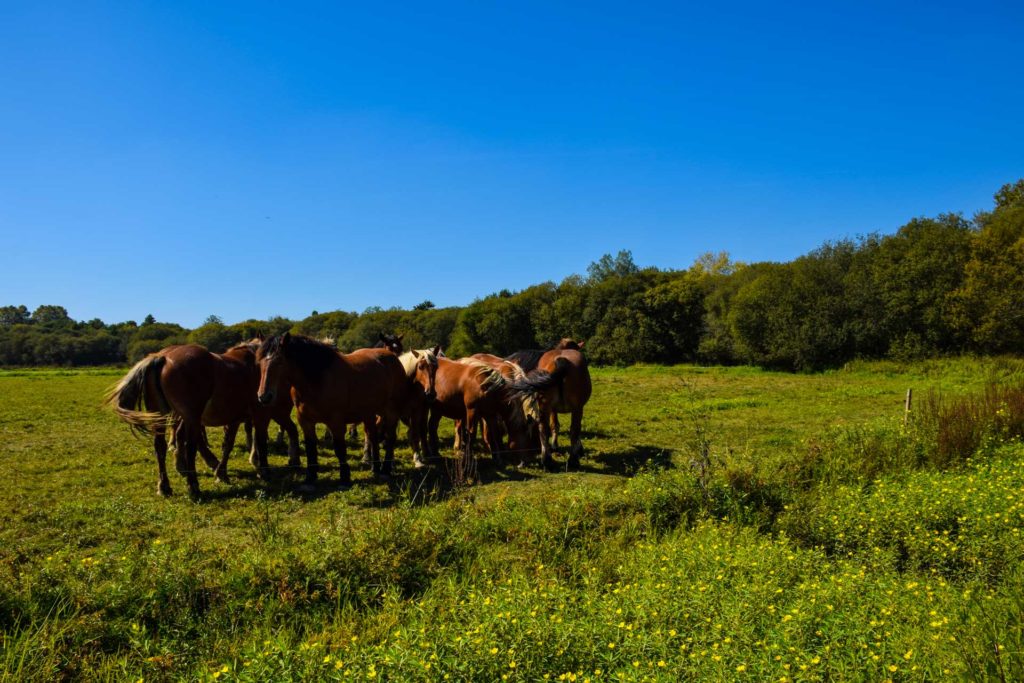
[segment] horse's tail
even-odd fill
[[[514,395],[522,397],[531,396],[535,397],[541,392],[551,387],[560,385],[566,375],[572,366],[570,361],[562,357],[555,359],[555,366],[551,371],[535,370],[528,373],[522,378],[510,383],[509,388]]]
[[[514,362],[505,360],[505,363],[512,368],[513,376],[512,381],[506,384],[506,389],[509,393],[511,401],[518,402],[518,406],[515,408],[514,413],[517,417],[521,414],[523,419],[528,418],[536,421],[540,421],[540,407],[536,393],[527,393],[517,392],[513,389],[514,383],[527,379],[527,373],[523,370],[521,366]]]
[[[166,422],[170,408],[161,388],[159,377],[166,360],[164,356],[150,355],[140,361],[116,384],[108,390],[104,400],[105,405],[110,405],[120,419],[130,425],[133,431],[142,434],[152,433],[154,429]],[[155,390],[152,395],[147,393],[147,386],[152,386]]]

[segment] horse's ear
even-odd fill
[[[397,342],[401,342],[402,341],[404,337],[404,333],[396,336],[396,338],[395,338]]]
[[[281,344],[282,346],[287,345],[291,338],[290,332],[286,332],[282,335],[281,340]]]
[[[418,357],[419,359],[421,354],[416,350],[413,350],[411,351],[414,357],[418,359]]]
[[[436,348],[436,353],[435,355],[439,357],[446,357],[442,348],[439,344]]]
[[[255,338],[260,342],[264,341],[264,336],[262,332],[263,331],[258,331]]]
[[[582,350],[584,347],[585,343],[586,342],[581,340],[577,343],[579,350]]]
[[[432,351],[432,353],[436,356],[442,356],[442,350],[440,345],[436,345]]]

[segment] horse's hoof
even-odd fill
[[[169,484],[167,485],[158,485],[157,490],[158,495],[164,497],[168,497],[172,495],[172,490]]]

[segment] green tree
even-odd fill
[[[0,326],[10,326],[18,324],[26,324],[30,322],[30,314],[26,306],[22,305],[16,306],[11,305],[0,307]]]
[[[604,281],[610,278],[627,276],[637,273],[639,269],[633,260],[631,250],[620,250],[614,258],[609,254],[603,255],[599,260],[590,264],[587,269],[589,281],[594,283]]]
[[[63,326],[68,326],[73,325],[74,321],[69,317],[67,310],[62,306],[52,305],[40,305],[32,314],[32,322],[40,325]]]
[[[961,287],[950,296],[949,322],[968,339],[971,347],[984,353],[1021,353],[1024,349],[1024,201],[1007,199],[1006,186],[1002,190],[1002,201],[997,193],[997,210],[983,216],[980,230],[974,235],[971,247],[971,255],[964,268],[964,278]],[[1023,181],[1019,181],[1014,187],[1021,188]]]

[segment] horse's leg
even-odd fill
[[[285,443],[285,430],[279,421],[279,426],[282,427],[278,432],[274,443],[275,447],[279,449],[283,448]],[[296,442],[297,440],[297,431],[296,433]],[[289,437],[291,437],[291,433],[289,433]],[[269,431],[268,433],[268,440],[269,438]],[[290,417],[289,420],[290,423]]]
[[[426,409],[423,407],[415,407],[411,413],[409,419],[407,436],[413,451],[413,460],[415,468],[421,468],[427,466],[427,461],[429,458],[429,454],[426,436]]]
[[[498,416],[491,416],[483,419],[483,437],[486,442],[491,453],[492,459],[496,465],[502,465],[502,453],[501,430]]]
[[[208,467],[215,473],[220,467],[220,463],[209,447],[206,429],[199,422],[196,446],[199,453]]]
[[[457,452],[463,449],[464,440],[463,436],[464,432],[464,420],[456,419],[454,423],[454,438],[453,449]]]
[[[252,425],[251,420],[245,420],[244,423],[245,449],[250,452],[250,463],[252,463],[253,442]]]
[[[325,435],[323,440],[323,444],[325,447],[329,447],[333,446],[334,439],[334,435],[331,429],[329,427],[325,429]]]
[[[558,450],[558,441],[560,429],[558,414],[555,410],[552,410],[550,414],[551,415],[552,443],[552,450]]]
[[[315,427],[315,423],[303,423],[300,416],[300,424],[303,434],[306,453],[306,474],[304,483],[299,487],[299,491],[311,492],[315,491],[318,474],[318,445]]]
[[[552,456],[552,447],[550,442],[551,434],[551,422],[550,415],[544,414],[539,422],[541,452],[543,467],[548,471],[557,471],[557,466]]]
[[[583,453],[583,448],[581,440],[581,428],[583,409],[580,407],[573,410],[571,415],[570,432],[570,451],[568,461],[568,468],[578,469],[580,465],[580,458]]]
[[[154,430],[154,449],[156,454],[159,474],[157,491],[160,496],[168,496],[172,494],[172,490],[169,481],[166,468],[166,458],[168,445],[166,438],[166,425],[159,425]]]
[[[227,468],[229,459],[229,455],[234,446],[239,426],[239,422],[235,422],[223,427],[224,435],[222,446],[222,459],[214,473],[216,478],[224,483],[229,483]]]
[[[300,450],[298,430],[294,422],[288,417],[277,421],[280,428],[279,434],[287,433],[288,439],[288,466],[296,468],[301,466],[300,454]]]
[[[381,474],[385,476],[390,476],[393,474],[394,454],[395,443],[397,439],[398,419],[395,415],[390,417],[383,419],[378,427],[380,431],[379,435],[382,441],[384,448],[384,457],[383,464],[381,468]]]
[[[345,438],[336,438],[333,443],[334,451],[339,463],[339,474],[340,480],[338,485],[342,488],[347,488],[351,486],[351,471],[347,461],[347,446]],[[337,433],[344,435],[345,433],[346,424],[343,422],[337,425]]]
[[[177,444],[176,457],[176,469],[186,480],[190,497],[196,498],[199,494],[199,487],[197,473],[195,468],[196,454],[199,444],[203,439],[203,428],[198,422],[194,423],[188,418],[183,419],[176,432],[175,440]]]
[[[269,426],[270,420],[264,416],[260,416],[254,422],[254,437],[253,457],[256,459],[254,465],[259,479],[267,480],[269,469],[268,457],[269,449]]]
[[[372,464],[375,473],[379,458],[379,450],[376,435],[376,417],[371,420],[364,421],[364,441],[362,451],[362,464]]]
[[[430,459],[440,458],[440,452],[438,436],[438,427],[442,416],[439,410],[430,410],[427,426],[427,434],[424,436],[428,443],[429,451],[427,457]]]
[[[358,424],[352,424],[348,430],[348,438],[354,440],[358,439]]]

